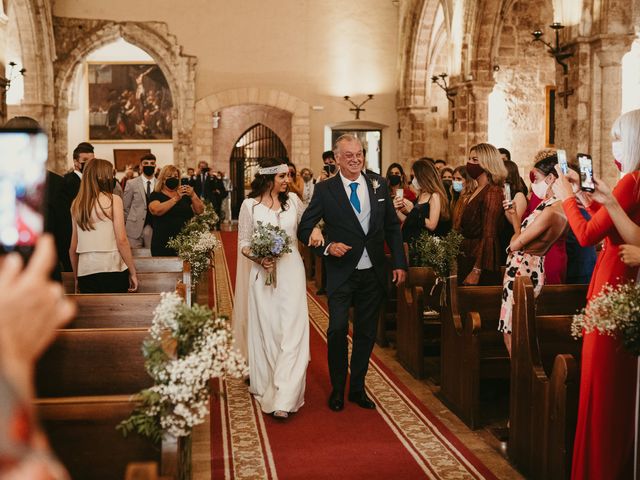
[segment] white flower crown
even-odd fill
[[[283,173],[288,173],[289,170],[287,164],[280,164],[278,165],[259,169],[258,172],[261,175],[269,175]]]

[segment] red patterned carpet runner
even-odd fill
[[[422,479],[492,479],[496,478],[435,415],[430,412],[374,355],[366,380],[368,392],[378,406],[376,411],[368,411],[346,402],[344,411],[337,413],[330,411],[326,405],[330,390],[326,352],[326,332],[328,316],[325,306],[312,295],[308,295],[310,323],[311,360],[307,375],[305,405],[284,423],[262,414],[243,381],[215,381],[214,387],[220,394],[212,396],[211,421],[212,473],[213,479]],[[237,232],[220,232],[225,254],[216,252],[216,271],[217,297],[220,313],[230,316],[233,302],[232,291],[235,274]]]

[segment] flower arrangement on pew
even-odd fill
[[[220,247],[220,243],[214,234],[211,232],[219,219],[212,206],[209,202],[205,202],[205,208],[203,213],[195,216],[187,223],[176,237],[170,239],[166,246],[174,249],[178,252],[178,256],[183,260],[189,262],[191,269],[193,284],[197,283],[201,276],[206,270],[210,264],[213,252]]]
[[[258,221],[257,226],[252,234],[250,249],[253,256],[260,258],[270,258],[277,259],[287,253],[291,253],[291,238],[282,228],[273,225],[269,223],[265,224],[262,222]],[[274,266],[273,271],[268,271],[266,278],[265,285],[272,285],[276,279]]]
[[[165,433],[177,438],[189,436],[193,427],[202,423],[209,411],[209,379],[217,377],[227,377],[240,378],[248,374],[248,368],[242,355],[234,349],[230,327],[227,318],[215,316],[210,309],[197,305],[188,307],[177,293],[162,293],[162,298],[155,310],[149,334],[143,345],[145,368],[154,381],[153,386],[140,392],[137,396],[141,403],[130,416],[116,427],[126,436],[133,431],[158,444]]]
[[[412,266],[427,267],[432,268],[436,275],[436,281],[429,295],[433,295],[434,290],[440,283],[444,284],[451,273],[456,264],[457,259],[463,240],[463,236],[452,229],[447,235],[441,238],[433,235],[428,232],[423,232],[417,240],[410,246],[409,251]],[[445,288],[441,289],[440,304],[444,306],[446,301],[445,294]]]
[[[606,285],[597,297],[591,300],[584,310],[575,316],[572,325],[572,335],[577,338],[582,336],[584,332],[589,333],[597,329],[600,334],[612,336],[620,336],[626,349],[634,355],[640,355],[640,283],[632,282],[615,286]]]

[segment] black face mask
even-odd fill
[[[179,183],[179,179],[174,177],[169,177],[165,182],[166,187],[171,190],[175,190],[178,187]]]
[[[452,184],[452,180],[448,179],[447,179],[442,180],[442,181],[446,189],[447,189],[451,188]]]
[[[81,162],[83,163],[79,163],[79,171],[82,173],[84,169],[86,162]]]
[[[148,177],[153,175],[155,172],[155,167],[150,165],[146,165],[148,166],[143,166],[143,171],[144,175],[148,176]]]
[[[201,173],[208,173],[210,169],[209,167],[204,167],[201,169]]]
[[[389,176],[389,182],[391,186],[396,186],[400,185],[401,181],[402,180],[401,175],[395,175],[395,174]]]
[[[336,165],[334,164],[327,164],[325,165],[324,166],[324,170],[330,175],[336,172]]]

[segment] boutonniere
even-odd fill
[[[374,194],[376,194],[377,190],[380,186],[379,181],[376,179],[374,179],[370,182],[372,183],[372,187],[374,191]]]

